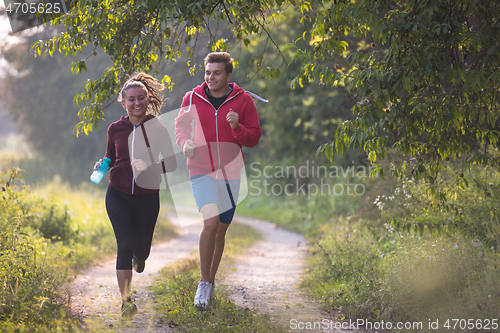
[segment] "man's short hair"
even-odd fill
[[[228,74],[232,73],[233,69],[233,58],[231,58],[230,54],[226,52],[214,52],[207,55],[204,60],[204,64],[205,66],[209,63],[224,63],[225,65],[226,74]]]

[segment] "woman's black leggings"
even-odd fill
[[[158,193],[139,195],[129,195],[121,192],[109,186],[107,192],[105,202],[108,215],[113,227],[117,243],[117,254],[116,269],[121,270],[132,270],[132,259],[134,256],[141,260],[146,260],[150,253],[152,239],[160,207],[159,197]]]

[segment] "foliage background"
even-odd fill
[[[2,49],[2,54],[18,71],[3,78],[0,103],[30,143],[36,157],[23,158],[16,155],[8,162],[26,169],[25,178],[29,183],[58,175],[76,185],[87,179],[92,165],[104,153],[106,124],[124,114],[117,103],[109,105],[126,77],[135,70],[145,70],[160,78],[171,91],[165,107],[169,110],[179,107],[182,94],[201,82],[203,57],[209,50],[229,50],[236,59],[235,82],[273,102],[265,105],[257,101],[264,131],[259,148],[245,151],[248,164],[255,161],[264,166],[303,166],[318,154],[317,165],[376,165],[387,171],[385,178],[358,179],[367,189],[362,197],[334,196],[250,196],[238,211],[275,221],[307,235],[313,245],[313,259],[304,286],[335,316],[341,318],[369,318],[375,321],[419,320],[425,322],[430,318],[500,318],[499,294],[498,145],[498,41],[500,5],[497,1],[398,1],[394,0],[326,1],[143,1],[139,7],[125,2],[81,0],[72,13],[60,18],[58,29],[44,31]],[[23,217],[22,231],[16,221],[21,206],[5,188],[6,216],[5,249],[16,244],[27,259],[34,241],[40,249],[59,243],[54,255],[67,255],[68,247],[78,247],[80,227],[75,227],[65,210],[49,203],[27,201],[26,213],[35,212],[40,216],[54,216],[53,223]],[[16,281],[27,276],[13,252],[8,252],[13,274],[3,297],[17,297]],[[20,313],[24,310],[18,301],[20,312],[2,307],[7,326],[11,317],[29,326],[40,319],[33,310],[25,319]],[[33,309],[52,296],[50,286],[44,294],[27,290]],[[287,177],[273,180],[280,186],[296,181],[313,184],[317,179]],[[329,179],[330,184],[344,185],[353,178]],[[74,136],[73,127],[77,123],[77,130],[88,135]]]

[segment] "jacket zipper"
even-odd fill
[[[221,160],[220,159],[220,152],[218,136],[218,123],[217,119],[218,115],[218,111],[224,104],[240,94],[242,93],[240,92],[236,93],[236,94],[229,98],[227,98],[216,110],[215,107],[209,101],[199,94],[195,92],[195,94],[205,101],[214,108],[215,112],[216,132],[217,149],[218,157],[218,167],[216,171],[216,179],[218,179],[218,172],[220,169]]]
[[[135,140],[135,136],[137,125],[133,125],[133,132],[132,143],[132,147],[131,152],[132,150],[131,162],[134,158],[134,150]],[[132,183],[132,189],[131,193],[134,194],[135,176],[135,169],[132,165],[133,176]]]

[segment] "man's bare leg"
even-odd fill
[[[218,232],[220,221],[219,223],[218,204],[212,203],[203,206],[200,211],[204,220],[204,225],[200,235],[199,243],[200,265],[201,277],[200,281],[207,281],[211,282],[211,268],[216,245],[216,236]]]
[[[225,243],[225,238],[228,227],[229,228],[230,224],[219,222],[219,227],[215,239],[215,246],[210,271],[210,282],[214,283],[216,274],[223,254]]]

